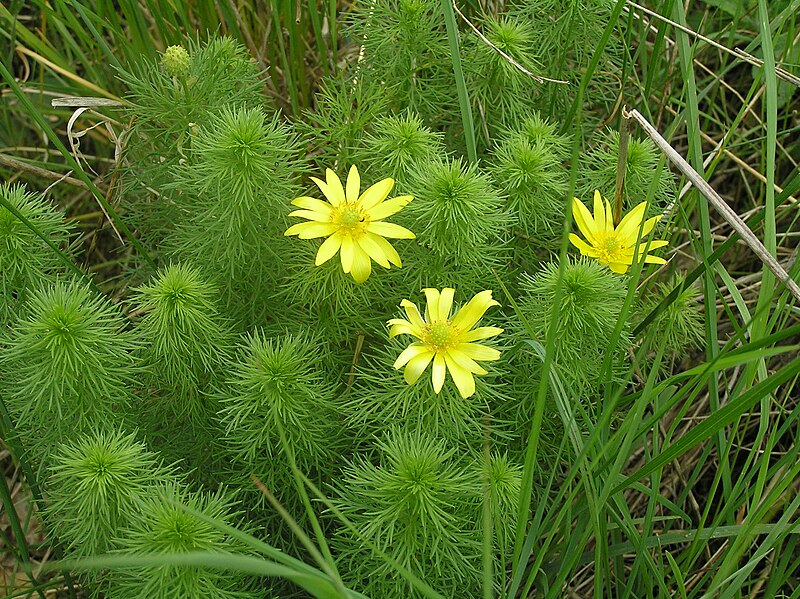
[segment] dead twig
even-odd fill
[[[658,132],[641,113],[634,109],[629,111],[623,109],[623,117],[635,120],[667,157],[696,188],[739,235],[742,239],[759,258],[787,288],[796,299],[800,300],[800,287],[793,281],[780,263],[768,251],[758,238],[735,211],[729,207],[725,201],[719,195]]]
[[[87,185],[82,181],[69,176],[60,174],[43,168],[28,164],[6,155],[0,153],[0,165],[19,170],[28,172],[38,177],[65,183],[85,189],[88,189]]]

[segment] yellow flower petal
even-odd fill
[[[325,197],[332,206],[338,206],[344,199],[344,195],[338,196],[336,195],[334,190],[329,187],[328,184],[319,179],[315,177],[311,177],[311,179],[320,189]]]
[[[371,261],[370,257],[358,243],[353,243],[353,257],[350,272],[356,283],[361,284],[367,280],[371,273]]]
[[[376,206],[366,211],[368,218],[372,221],[379,221],[398,212],[408,204],[413,198],[413,196],[399,196],[389,200],[383,201]]]
[[[426,303],[425,318],[428,323],[438,321],[440,292],[434,288],[426,288],[422,290],[426,297]]]
[[[338,229],[337,225],[330,223],[308,222],[304,222],[293,225],[285,232],[285,236],[297,235],[301,239],[310,239],[332,235]]]
[[[340,179],[336,173],[331,168],[326,168],[326,182],[330,192],[335,195],[338,200],[339,198],[339,203],[346,200],[345,192]]]
[[[607,232],[607,227],[605,209],[602,197],[599,190],[595,190],[593,199],[594,223],[597,231],[602,232]]]
[[[633,245],[637,240],[640,226],[646,210],[646,202],[642,202],[629,212],[620,222],[615,231],[619,239],[626,245]]]
[[[413,303],[406,299],[403,299],[400,305],[405,311],[407,315],[409,322],[415,326],[421,328],[425,325],[423,321],[417,305]]]
[[[294,216],[308,219],[309,220],[319,222],[330,222],[330,213],[324,213],[316,211],[306,210],[296,210],[289,213],[290,217]]]
[[[613,215],[613,211],[610,202],[606,201],[605,229],[604,230],[606,234],[611,234],[614,232]]]
[[[443,288],[439,297],[437,319],[441,321],[446,321],[449,317],[453,302],[455,291],[453,288]]]
[[[625,261],[632,263],[635,252],[640,261],[646,253],[646,251],[660,248],[668,245],[668,242],[663,240],[654,240],[652,241],[639,243],[636,247],[630,247],[621,252],[620,256],[625,258]]]
[[[609,263],[609,267],[614,273],[622,274],[626,273],[629,268],[629,264],[617,263]]]
[[[291,205],[321,213],[330,214],[333,209],[331,205],[319,199],[306,196],[302,196],[291,201]]]
[[[413,343],[400,354],[392,366],[396,369],[402,368],[405,365],[413,358],[424,353],[433,353],[423,344],[417,343]]]
[[[596,232],[597,230],[592,216],[584,204],[575,197],[573,200],[573,217],[580,231],[591,245],[596,245]]]
[[[492,337],[498,335],[504,331],[504,329],[496,327],[486,326],[488,327],[481,327],[463,333],[459,338],[462,342],[467,342],[476,341]]]
[[[389,335],[391,339],[401,334],[408,334],[418,338],[420,338],[422,334],[421,328],[415,326],[409,322],[403,319],[392,319],[387,323],[390,327]]]
[[[492,290],[487,290],[477,294],[456,314],[452,320],[452,325],[457,328],[465,331],[469,329],[477,323],[489,307],[494,306],[499,306],[500,304],[491,298]]]
[[[668,242],[664,240],[654,240],[647,242],[642,242],[638,244],[637,249],[638,256],[640,257],[644,254],[646,250],[651,251],[668,245]],[[631,257],[633,258],[634,248],[632,247],[625,251],[628,252]]]
[[[363,210],[368,211],[382,202],[387,197],[394,185],[394,180],[391,178],[386,178],[376,183],[367,189],[360,197],[358,201]]]
[[[591,257],[598,257],[599,253],[596,249],[589,245],[581,239],[575,233],[570,233],[569,238],[570,242],[574,245],[580,250],[581,254]]]
[[[664,258],[656,256],[648,255],[645,258],[644,262],[646,263],[659,264],[665,264],[668,262]]]
[[[644,226],[642,235],[643,237],[649,234],[660,220],[662,215],[657,215],[646,220]]]
[[[356,166],[352,165],[347,178],[346,189],[346,198],[349,203],[354,203],[358,200],[360,188],[360,177]]]
[[[356,240],[356,244],[371,258],[376,262],[385,268],[390,268],[390,264],[385,254],[383,247],[376,242],[375,239],[383,239],[377,236],[367,233]]]
[[[438,394],[441,390],[445,381],[446,369],[446,365],[444,357],[442,354],[437,352],[433,358],[432,375],[432,380],[434,391]]]
[[[446,357],[448,360],[448,367],[451,363],[455,363],[460,367],[472,373],[482,375],[487,374],[487,371],[475,361],[457,349],[448,349],[446,352]]]
[[[636,242],[638,238],[639,228],[639,223],[636,223],[636,227],[630,227],[628,223],[626,223],[627,231],[627,236],[622,237],[622,232],[618,233],[621,237],[622,243],[627,246],[633,246]],[[660,219],[662,215],[658,215],[645,221],[642,231],[641,237],[643,238],[649,234],[653,229],[655,225]],[[618,228],[621,228],[625,218],[623,220]]]
[[[315,261],[315,265],[318,266],[326,262],[334,256],[339,250],[341,246],[343,236],[338,231],[325,240],[321,245],[317,253]]]
[[[371,222],[367,227],[368,232],[384,237],[400,239],[414,239],[415,237],[414,233],[403,227],[392,223],[382,222]]]
[[[399,255],[393,246],[384,238],[369,232],[366,232],[362,238],[369,238],[380,247],[384,255],[390,263],[398,267],[402,267],[402,262]]]
[[[497,349],[474,343],[461,343],[453,350],[459,352],[474,360],[485,361],[494,361],[500,359],[500,353]]]
[[[409,361],[404,371],[404,378],[408,384],[415,384],[435,355],[435,352],[429,350],[423,353],[418,354]]]
[[[340,251],[340,257],[343,270],[345,273],[349,273],[352,267],[354,250],[354,244],[351,235],[343,235]]]
[[[467,399],[475,393],[475,383],[473,375],[467,370],[454,361],[448,353],[445,357],[446,363],[452,378],[462,398]]]

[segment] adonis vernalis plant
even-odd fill
[[[48,485],[50,495],[46,515],[63,545],[74,556],[87,556],[108,551],[117,546],[119,530],[135,517],[139,507],[139,502],[152,493],[156,484],[173,480],[175,475],[172,469],[163,466],[158,455],[148,450],[143,442],[136,439],[135,435],[116,430],[109,432],[102,431],[79,436],[76,440],[60,445],[52,457]]]

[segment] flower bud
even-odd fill
[[[162,57],[162,65],[169,76],[178,76],[187,75],[189,68],[190,60],[188,52],[181,46],[175,45],[167,48]]]

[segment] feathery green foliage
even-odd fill
[[[30,295],[62,273],[64,269],[58,257],[39,236],[4,206],[0,206],[0,272],[4,273],[0,280],[0,326],[10,323],[22,308]],[[1,184],[0,196],[21,214],[40,234],[49,239],[59,248],[66,251],[69,247],[69,237],[73,229],[65,223],[63,216],[43,198],[28,192],[20,185]]]
[[[410,229],[416,233],[419,245],[429,249],[432,256],[452,259],[454,271],[460,266],[482,264],[491,261],[502,243],[505,232],[510,225],[512,217],[502,211],[503,198],[493,187],[488,177],[480,172],[474,165],[467,165],[460,159],[447,161],[437,158],[431,161],[415,163],[409,184],[409,189],[416,199],[400,214]]]
[[[338,172],[346,172],[346,168],[353,162],[353,158],[367,131],[386,113],[388,101],[382,84],[361,78],[349,79],[340,77],[332,80],[328,79],[324,80],[317,95],[315,111],[305,114],[305,120],[297,122],[297,130],[302,133],[309,153],[315,157],[315,162],[321,167],[335,168]]]
[[[353,38],[359,40],[362,48],[360,58],[355,67],[357,76],[376,83],[380,82],[384,94],[388,95],[390,107],[396,111],[408,108],[419,114],[425,123],[452,120],[458,114],[455,83],[453,75],[446,32],[440,2],[436,0],[377,0],[368,4],[359,5],[352,14],[348,29]]]
[[[541,72],[536,53],[537,41],[531,19],[506,16],[488,16],[482,25],[483,34],[492,46],[476,36],[469,38],[471,43],[464,49],[468,85],[472,91],[473,113],[475,120],[475,130],[479,132],[486,147],[494,143],[497,132],[504,128],[511,127],[524,118],[533,110],[536,96],[533,89],[539,85],[532,76]],[[507,57],[511,57],[517,64],[513,64]]]
[[[141,516],[138,503],[148,497],[158,484],[164,484],[175,476],[172,470],[163,466],[158,455],[150,451],[135,436],[119,429],[106,432],[96,431],[59,445],[51,457],[50,476],[47,481],[48,495],[46,518],[71,557],[79,557],[106,553],[117,545],[117,536],[120,529]]]
[[[506,211],[514,216],[522,233],[538,241],[551,239],[560,226],[564,211],[564,202],[568,185],[568,175],[562,164],[563,158],[563,147],[567,145],[568,138],[558,135],[547,121],[535,115],[525,120],[519,126],[505,132],[493,152],[491,171],[498,188],[503,190],[507,196]]]
[[[273,295],[282,266],[279,251],[286,222],[281,209],[296,195],[295,173],[300,166],[296,136],[276,116],[270,119],[259,109],[225,108],[214,123],[201,129],[193,141],[192,159],[175,171],[175,188],[179,191],[185,214],[176,227],[166,238],[167,253],[174,258],[197,266],[207,278],[218,286],[227,315],[243,325],[259,322],[270,309],[263,301]]]
[[[536,73],[559,81],[567,81],[568,85],[555,83],[532,84],[528,91],[536,97],[537,108],[546,116],[561,120],[575,97],[575,90],[600,43],[617,0],[543,0],[535,3],[516,1],[509,11],[516,19],[527,24],[531,29],[529,34],[536,43],[536,57],[542,69]],[[598,59],[598,65],[588,83],[592,101],[586,103],[589,110],[596,106],[602,106],[600,120],[608,114],[618,93],[618,81],[603,78],[602,71],[618,71],[622,53],[618,36],[611,36]]]
[[[666,168],[662,168],[658,171],[659,151],[649,139],[638,140],[631,138],[628,143],[627,156],[623,192],[624,210],[627,211],[648,198],[648,192],[652,186],[655,192],[654,200],[648,208],[648,216],[659,214],[660,210],[674,201],[676,194],[674,178]],[[595,190],[609,190],[600,192],[611,201],[616,183],[620,136],[619,132],[608,129],[601,133],[597,146],[585,155],[581,163],[580,182],[577,190],[579,198],[588,203]]]
[[[658,312],[653,321],[649,324],[650,330],[657,331],[656,342],[667,356],[679,356],[684,352],[692,348],[697,348],[701,344],[703,328],[703,323],[698,291],[694,286],[689,286],[678,294],[676,298],[669,303],[664,310]],[[656,309],[661,303],[676,287],[683,286],[684,280],[680,277],[676,277],[668,284],[658,284],[655,289],[649,290],[642,299],[640,308],[641,314],[645,315]]]
[[[259,70],[248,58],[245,48],[228,37],[213,37],[206,42],[188,39],[188,50],[183,50],[189,58],[188,66],[172,75],[167,68],[168,61],[162,56],[161,64],[145,60],[119,72],[120,78],[128,87],[126,114],[132,123],[125,154],[131,167],[127,168],[125,193],[132,208],[132,219],[144,232],[146,237],[154,245],[177,223],[182,222],[186,210],[175,188],[170,185],[176,168],[190,159],[199,128],[211,128],[219,119],[221,114],[232,106],[261,110],[265,103],[260,88]]]
[[[281,430],[293,455],[292,459],[303,473],[318,480],[329,472],[337,456],[345,446],[335,396],[336,387],[325,367],[324,343],[310,335],[287,335],[271,339],[259,330],[246,336],[233,362],[229,363],[227,381],[220,393],[219,421],[224,434],[224,446],[233,459],[235,469],[228,480],[255,491],[249,478],[252,473],[282,502],[288,501],[294,513],[300,508],[294,489],[290,460],[285,454],[281,441]],[[265,498],[259,494],[257,504],[265,503]]]
[[[167,481],[155,488],[138,503],[139,517],[131,520],[119,533],[117,551],[123,555],[173,555],[205,550],[238,554],[249,554],[249,549],[207,521],[187,512],[182,506],[186,506],[208,518],[227,524],[235,523],[237,519],[236,504],[227,494],[221,491],[214,494],[188,491],[178,483]],[[206,597],[212,599],[255,599],[263,597],[263,590],[258,588],[255,581],[239,573],[188,566],[165,565],[155,567],[144,567],[120,569],[112,573],[110,596],[128,599],[146,597],[156,599],[173,599],[177,597]]]
[[[405,430],[392,430],[377,444],[379,464],[357,455],[345,468],[336,505],[361,533],[405,567],[448,596],[473,594],[480,579],[479,559],[481,537],[475,530],[475,514],[470,508],[471,498],[481,493],[480,481],[461,464],[454,448],[420,430],[409,427]],[[334,540],[340,556],[340,568],[348,580],[362,584],[367,595],[377,597],[421,597],[385,562],[377,557],[349,532],[343,532]]]
[[[489,458],[488,469],[485,465],[483,460],[476,460],[474,468],[482,468],[479,477],[488,490],[488,505],[484,508],[489,510],[492,516],[492,526],[495,544],[500,557],[498,566],[502,568],[505,564],[513,544],[514,520],[519,495],[522,472],[519,465],[514,463],[507,454],[492,453]]]
[[[373,133],[368,135],[363,142],[363,148],[359,154],[359,163],[367,165],[367,172],[374,172],[376,177],[383,176],[393,177],[400,186],[404,183],[415,163],[443,158],[446,153],[441,134],[424,125],[420,117],[409,110],[402,114],[378,119]]]
[[[327,338],[336,342],[352,340],[355,336],[367,333],[372,334],[382,329],[385,321],[384,308],[392,303],[392,299],[400,290],[395,288],[391,293],[385,293],[386,287],[398,276],[395,270],[388,271],[377,267],[364,284],[356,284],[351,276],[344,274],[338,259],[334,258],[319,267],[315,266],[315,256],[319,248],[319,243],[303,240],[299,241],[287,239],[281,255],[285,263],[286,274],[278,286],[276,299],[283,307],[281,321],[322,330]]]
[[[558,263],[546,263],[536,276],[524,275],[522,282],[524,293],[520,303],[521,312],[539,340],[546,338],[552,312],[556,309],[558,316],[557,321],[555,363],[560,367],[560,374],[574,385],[571,391],[579,397],[598,388],[601,378],[603,361],[609,351],[617,357],[628,348],[629,342],[627,324],[615,347],[610,347],[609,342],[621,316],[621,308],[627,293],[626,280],[592,259],[571,259],[564,265],[563,278],[560,278]],[[556,291],[560,287],[560,301],[555,305]]]
[[[98,296],[81,282],[59,282],[39,289],[30,299],[26,310],[14,324],[0,356],[0,369],[3,373],[3,394],[20,433],[28,448],[41,458],[59,443],[81,433],[89,433],[120,421],[133,403],[132,391],[140,368],[134,356],[135,343],[114,306],[105,298]]]
[[[206,410],[206,399],[204,395],[210,383],[218,378],[232,346],[232,338],[225,319],[220,315],[217,305],[217,290],[203,279],[198,270],[183,264],[175,264],[160,270],[150,283],[137,289],[134,299],[135,311],[145,314],[136,326],[135,333],[142,342],[140,353],[143,364],[147,369],[148,379],[156,391],[157,401],[169,409],[161,408],[171,418],[201,418]]]
[[[146,385],[145,396],[139,411],[139,424],[152,445],[171,461],[183,460],[184,467],[195,469],[195,475],[208,483],[220,460],[216,427],[217,401],[213,394],[213,385],[220,383],[234,343],[228,320],[220,314],[217,289],[195,268],[179,263],[163,268],[145,285],[134,290],[133,302],[136,313],[144,314],[132,331],[141,344],[137,353],[146,369],[144,379]]]

